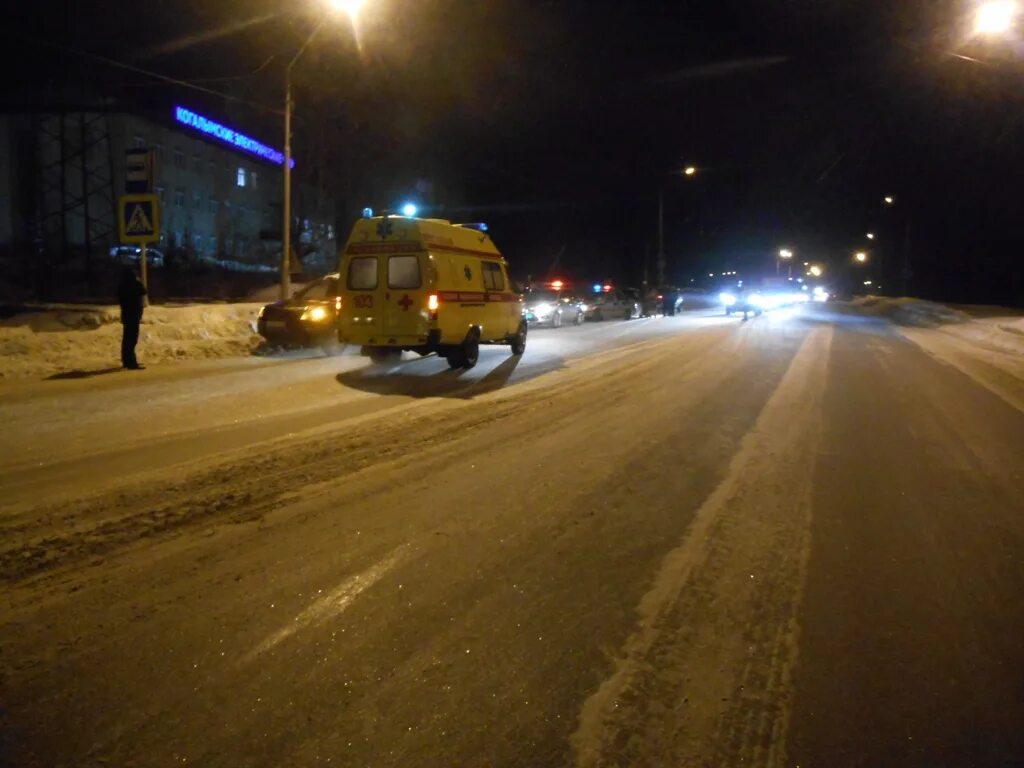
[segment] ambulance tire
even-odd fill
[[[463,342],[460,349],[462,361],[462,367],[465,369],[471,369],[477,364],[479,357],[479,332],[471,332]]]
[[[372,363],[381,364],[395,362],[401,358],[401,349],[385,347],[371,347],[368,354]]]
[[[520,325],[516,333],[512,338],[510,343],[511,349],[511,353],[515,356],[520,356],[525,353],[527,337],[527,326],[524,321]]]

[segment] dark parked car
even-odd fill
[[[123,264],[130,265],[136,265],[140,262],[141,247],[132,245],[119,245],[111,248],[109,253],[110,257],[117,260]],[[147,248],[147,266],[152,267],[160,268],[164,266],[164,256],[162,252],[156,249],[151,248]]]
[[[339,274],[333,273],[314,281],[298,292],[290,299],[266,305],[259,312],[257,330],[270,344],[288,347],[320,346],[326,353],[333,354],[341,350],[338,340],[338,314],[341,302]]]

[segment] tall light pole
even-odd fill
[[[664,248],[664,201],[665,183],[663,182],[659,188],[658,209],[658,252],[657,256],[658,278],[658,286],[664,286],[664,275],[666,263]],[[698,167],[691,165],[687,165],[682,171],[682,175],[690,179],[695,178],[698,172]]]
[[[776,259],[776,276],[780,276],[780,264],[781,260],[785,260],[787,263],[789,271],[788,277],[791,277],[792,268],[791,261],[794,255],[793,251],[787,248],[783,248],[778,251]]]
[[[292,131],[291,127],[293,106],[292,89],[292,69],[327,20],[323,16],[299,49],[289,62],[285,71],[284,151],[283,173],[282,238],[282,248],[280,270],[280,293],[282,301],[291,297],[290,264],[291,236],[291,167],[292,163],[291,146]],[[337,11],[347,14],[354,25],[365,0],[329,0],[329,5]]]

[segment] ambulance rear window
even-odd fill
[[[373,290],[377,288],[378,282],[378,267],[377,256],[353,258],[350,262],[347,278],[347,285],[350,290]]]
[[[499,264],[490,262],[483,262],[483,273],[485,289],[492,291],[502,291],[505,287],[505,281]]]
[[[388,287],[392,289],[415,289],[421,287],[421,276],[418,256],[413,255],[405,255],[401,256],[390,256],[388,262]]]

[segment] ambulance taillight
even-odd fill
[[[436,320],[439,307],[439,296],[436,294],[430,294],[428,297],[428,303],[427,307],[430,314],[430,320]]]

